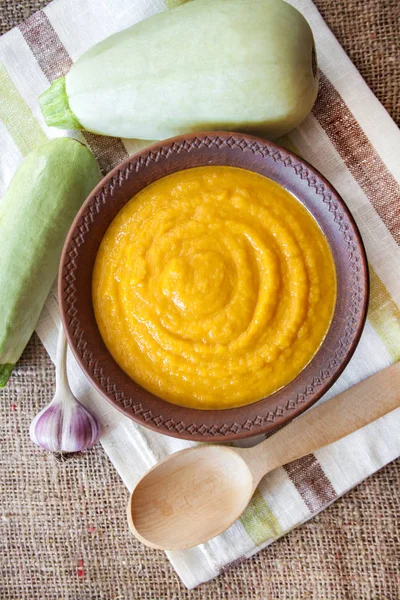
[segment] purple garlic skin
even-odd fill
[[[92,413],[81,405],[72,394],[67,394],[61,399],[55,397],[51,404],[44,408],[33,420],[30,427],[30,437],[34,443],[52,452],[63,453],[74,453],[88,449],[97,443],[101,434],[101,429],[99,423]]]

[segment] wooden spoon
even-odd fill
[[[150,547],[167,550],[185,549],[204,542],[223,532],[238,519],[248,504],[261,478],[270,471],[338,440],[400,406],[400,361],[304,414],[269,438],[253,448],[237,448],[215,445],[194,447],[173,454],[153,467],[139,482],[133,491],[128,506],[128,521],[131,530],[138,539]]]

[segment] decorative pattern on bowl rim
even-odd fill
[[[209,133],[175,138],[151,147],[133,156],[125,163],[113,170],[96,189],[96,193],[84,204],[71,229],[76,233],[67,240],[62,259],[59,284],[62,301],[62,314],[69,342],[78,360],[101,393],[126,414],[140,423],[164,433],[194,440],[204,439],[227,440],[257,435],[279,427],[292,417],[293,411],[301,411],[309,406],[308,398],[313,397],[313,403],[330,387],[344,369],[356,346],[365,321],[368,291],[368,276],[362,242],[351,216],[344,204],[333,190],[314,169],[294,154],[270,142],[239,134]],[[202,148],[229,148],[251,153],[280,164],[308,184],[327,206],[335,226],[339,231],[350,261],[351,298],[344,333],[340,338],[326,365],[310,378],[299,392],[274,406],[264,414],[258,414],[250,418],[229,420],[229,415],[234,409],[219,411],[197,411],[179,408],[188,414],[213,412],[226,415],[226,422],[219,424],[179,419],[164,415],[160,411],[156,414],[133,396],[127,394],[117,386],[98,363],[93,349],[85,334],[85,325],[81,322],[76,304],[76,260],[94,221],[102,207],[127,180],[143,169],[147,169],[155,163],[168,160],[171,154],[190,153]],[[265,401],[261,401],[248,406],[256,406]],[[269,397],[274,398],[279,392]]]

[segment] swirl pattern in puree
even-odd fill
[[[144,189],[126,204],[113,221],[102,240],[96,260],[93,279],[93,300],[96,318],[102,337],[117,363],[140,385],[160,397],[173,403],[200,409],[224,409],[251,403],[269,395],[294,379],[313,357],[329,329],[336,298],[336,273],[330,248],[316,221],[300,203],[280,185],[265,177],[243,169],[208,166],[181,171],[163,178]]]

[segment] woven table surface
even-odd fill
[[[1,407],[0,440],[2,450],[0,460],[0,599],[121,600],[235,599],[239,600],[296,599],[334,600],[363,599],[395,600],[400,598],[400,534],[398,522],[400,478],[400,460],[390,464],[308,523],[296,529],[272,546],[226,572],[215,580],[189,592],[179,581],[163,552],[155,551],[140,545],[129,533],[124,515],[129,494],[100,445],[81,456],[59,462],[56,458],[37,449],[29,440],[28,430],[31,419],[52,398],[54,391],[54,368],[36,335],[34,335],[8,385],[0,394]],[[326,21],[373,91],[398,124],[400,120],[400,5],[398,0],[314,0]],[[0,0],[0,35],[48,3],[44,0]]]

